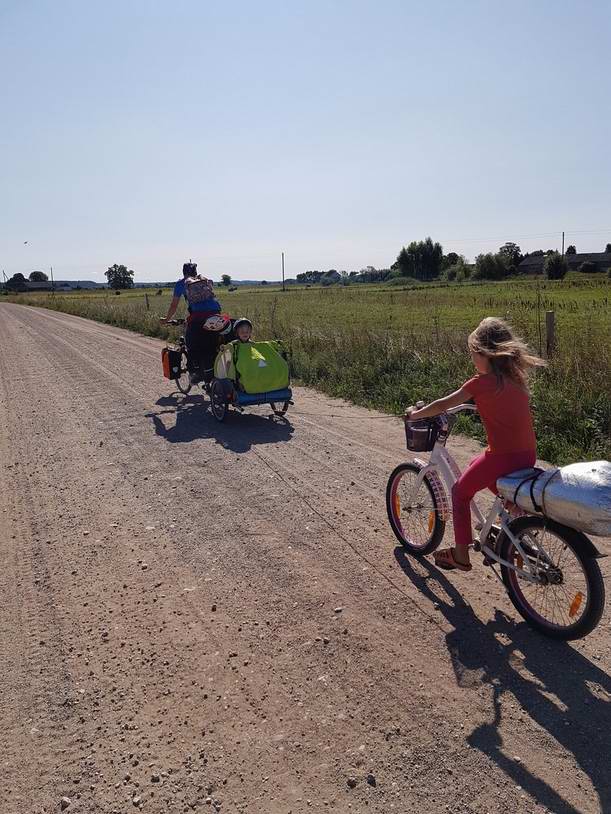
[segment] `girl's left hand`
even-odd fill
[[[404,414],[405,416],[405,418],[409,418],[411,413],[416,410],[416,407],[412,405],[412,406],[407,407]]]

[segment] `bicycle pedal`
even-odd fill
[[[482,547],[481,544],[482,543],[478,540],[474,540],[473,543],[473,550],[477,552],[480,552]]]
[[[490,567],[494,564],[494,560],[487,556],[483,556],[483,565],[486,566]]]

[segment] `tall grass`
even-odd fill
[[[258,337],[281,336],[290,348],[295,375],[305,383],[362,404],[397,413],[418,399],[432,399],[457,388],[473,372],[466,348],[467,335],[482,317],[489,315],[506,316],[537,352],[545,352],[545,310],[555,310],[557,325],[556,349],[548,367],[537,374],[532,383],[534,413],[540,456],[558,464],[585,458],[610,457],[611,393],[611,328],[608,280],[577,278],[556,282],[513,281],[499,284],[417,286],[409,289],[369,286],[279,290],[275,288],[240,289],[222,294],[223,307],[235,316],[246,315],[253,319]],[[171,337],[176,333],[160,324],[157,318],[166,312],[170,294],[149,295],[150,310],[146,309],[143,292],[135,291],[116,296],[109,292],[83,293],[48,296],[30,294],[12,299],[65,311],[159,337]],[[482,439],[480,424],[464,419],[460,428]]]

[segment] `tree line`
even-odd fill
[[[358,271],[339,271],[333,268],[327,271],[309,270],[296,275],[297,282],[308,285],[319,284],[324,285],[398,281],[402,283],[411,281],[422,282],[444,279],[452,281],[475,280],[502,280],[517,274],[520,263],[527,257],[544,257],[543,274],[550,279],[562,279],[569,269],[565,257],[553,249],[535,251],[523,254],[519,245],[513,242],[506,242],[495,252],[479,254],[472,265],[468,263],[463,255],[451,251],[445,254],[441,244],[428,237],[424,240],[411,242],[401,249],[395,261],[389,268],[379,269],[369,266]],[[591,261],[585,261],[578,269],[585,273],[593,273],[599,268]],[[566,255],[577,255],[577,248],[573,244],[566,249]],[[605,253],[611,253],[611,243],[606,243]]]

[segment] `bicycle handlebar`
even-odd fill
[[[451,408],[444,412],[453,415],[455,415],[461,412],[477,412],[477,408],[475,404],[466,403],[456,406],[458,407]]]

